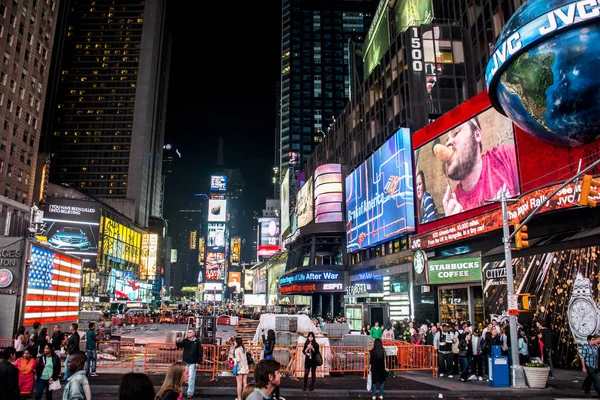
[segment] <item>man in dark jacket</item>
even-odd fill
[[[187,398],[191,398],[194,394],[195,388],[196,368],[196,364],[202,362],[202,347],[200,342],[196,337],[194,329],[190,328],[187,332],[187,338],[184,339],[178,338],[176,344],[177,348],[183,348],[183,353],[182,360],[188,364],[188,373],[189,371]]]
[[[80,340],[80,336],[78,332],[78,324],[75,323],[70,326],[70,335],[68,341],[66,352],[67,352],[67,356],[65,360],[65,368],[64,379],[66,380],[69,376],[69,371],[67,367],[70,354],[81,351],[79,350]]]
[[[20,400],[20,395],[18,377],[18,369],[12,364],[16,358],[16,352],[14,347],[6,347],[0,354],[0,400]]]
[[[60,330],[60,326],[55,324],[53,334],[51,339],[53,350],[55,354],[59,355],[61,345],[64,340],[65,334]]]
[[[553,377],[552,351],[552,334],[549,328],[544,326],[540,321],[536,321],[536,325],[539,331],[542,335],[542,340],[544,347],[543,361],[550,367],[550,372],[549,377]]]

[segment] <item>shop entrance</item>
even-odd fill
[[[469,320],[471,319],[469,303],[469,288],[465,287],[466,288],[460,288],[450,289],[440,288],[439,293],[440,322],[460,321]]]

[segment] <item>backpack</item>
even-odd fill
[[[253,364],[254,362],[253,358],[250,352],[246,351],[246,355],[247,363],[249,366]]]

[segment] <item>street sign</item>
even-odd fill
[[[508,295],[508,309],[509,315],[518,315],[518,295]]]

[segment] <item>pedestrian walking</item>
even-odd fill
[[[471,350],[472,354],[471,363],[471,375],[468,380],[477,380],[482,381],[484,373],[483,368],[484,359],[483,358],[483,345],[484,341],[480,334],[479,329],[474,329],[471,339]]]
[[[379,399],[383,400],[384,392],[384,383],[387,378],[387,372],[385,364],[386,358],[386,354],[381,339],[375,339],[373,348],[370,351],[370,368],[372,387],[372,400],[376,400],[377,389],[379,386]]]
[[[65,361],[65,368],[64,379],[67,380],[70,373],[68,368],[68,364],[70,357],[72,353],[80,352],[79,348],[80,342],[80,337],[78,331],[78,323],[74,323],[69,327],[70,335],[68,338],[67,346],[66,350],[67,354]]]
[[[445,322],[442,326],[442,331],[440,335],[440,339],[438,348],[439,356],[439,365],[440,377],[444,377],[445,374],[447,374],[448,378],[452,378],[453,368],[453,352],[452,347],[455,340],[454,333],[450,330],[450,326]]]
[[[121,380],[119,388],[119,400],[155,400],[156,395],[153,384],[148,375],[141,373],[132,373],[134,372],[125,374]]]
[[[25,399],[30,397],[33,395],[33,391],[35,379],[35,374],[37,363],[35,359],[32,356],[29,349],[25,349],[22,357],[16,360],[14,364],[17,368],[19,372],[18,376],[19,382],[19,390],[21,399]]]
[[[175,362],[169,366],[165,379],[156,396],[156,400],[180,400],[183,396],[183,385],[188,382],[189,372],[188,364],[184,362]]]
[[[60,326],[59,325],[55,325],[53,329],[53,333],[51,339],[52,348],[55,353],[60,357],[60,349],[64,340],[65,336],[65,334],[60,330]]]
[[[0,354],[0,400],[19,400],[19,370],[12,364],[16,359],[16,353],[15,348],[10,346],[5,348]]]
[[[469,376],[469,367],[470,361],[472,357],[472,349],[471,342],[472,336],[470,332],[468,327],[464,326],[462,334],[459,334],[458,357],[460,372],[460,379],[462,382],[466,382]]]
[[[582,370],[586,377],[583,383],[582,389],[583,388],[585,397],[590,397],[590,388],[593,382],[594,388],[600,397],[600,383],[597,376],[598,370],[598,350],[596,338],[592,335],[587,336],[587,342],[582,346],[581,355]]]
[[[190,328],[187,332],[187,337],[184,339],[178,338],[176,344],[177,348],[183,348],[183,354],[182,359],[188,366],[188,376],[187,383],[188,381],[187,398],[192,398],[195,391],[196,367],[197,364],[202,362],[203,357],[201,344],[197,337],[194,329]]]
[[[86,375],[94,377],[98,376],[97,375],[96,371],[97,363],[97,342],[98,338],[97,334],[95,330],[96,327],[94,322],[90,322],[88,325],[88,330],[85,335],[86,341],[86,347],[85,351],[86,357],[86,363],[85,367]],[[91,375],[90,372],[90,366],[91,368]]]
[[[17,331],[15,338],[15,345],[16,357],[19,358],[23,356],[23,353],[28,344],[28,340],[27,336],[25,332],[25,328],[24,326],[20,326]]]
[[[27,347],[29,348],[30,354],[34,357],[38,356],[37,355],[38,345],[38,339],[40,332],[41,323],[37,321],[33,323],[32,329],[29,335],[29,343]]]
[[[75,351],[69,354],[69,361],[66,367],[69,373],[69,377],[65,386],[63,393],[63,400],[92,400],[91,392],[88,380],[84,370],[86,359],[86,354],[80,351]]]
[[[53,395],[52,390],[50,390],[50,386],[54,381],[58,381],[61,369],[61,362],[59,357],[54,352],[50,343],[44,347],[43,352],[38,358],[36,371],[37,379],[35,387],[35,400],[41,400],[44,390],[46,391],[46,400],[51,400]]]
[[[376,321],[374,326],[371,328],[369,336],[373,339],[381,339],[383,335],[383,330],[381,326],[379,325],[379,321]]]
[[[247,400],[268,400],[279,385],[280,385],[281,375],[279,371],[280,365],[276,360],[261,360],[256,366],[254,371],[255,379],[255,387],[251,394],[246,397]],[[244,397],[239,398],[243,399]]]
[[[233,368],[236,370],[237,396],[238,400],[242,399],[243,390],[247,383],[247,376],[249,372],[249,368],[247,358],[247,352],[243,344],[242,338],[238,337],[236,340],[236,346],[234,352],[235,363],[236,367]]]
[[[524,330],[520,330],[519,333],[518,344],[518,348],[520,366],[526,364],[529,360],[529,345],[526,332]]]
[[[317,342],[315,337],[314,332],[309,332],[308,336],[303,348],[303,354],[305,355],[304,372],[304,384],[303,391],[307,391],[308,375],[310,371],[311,375],[311,383],[309,389],[310,391],[314,390],[315,383],[316,377],[316,369],[318,366],[318,362],[317,358],[322,357],[319,350],[319,346]]]
[[[549,328],[545,326],[539,321],[537,321],[536,324],[537,327],[542,336],[541,337],[543,345],[543,360],[550,368],[549,378],[553,378],[552,348],[552,334]]]
[[[267,332],[267,336],[265,339],[264,333],[264,329],[262,336],[264,347],[264,359],[273,359],[273,354],[276,343],[276,338],[275,331],[270,328]],[[277,386],[274,392],[274,398],[278,400],[280,399],[280,388],[281,387]]]

